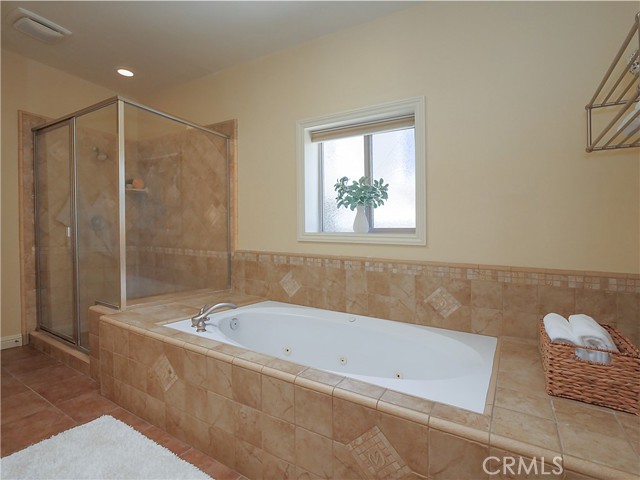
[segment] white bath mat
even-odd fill
[[[110,479],[144,479],[153,480],[168,479],[210,480],[208,476],[194,466],[181,459],[169,450],[152,441],[129,426],[109,416],[102,416],[94,421],[68,430],[6,457],[0,460],[0,479],[53,479],[58,480],[87,479],[103,480]]]

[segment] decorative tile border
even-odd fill
[[[281,265],[325,267],[346,270],[357,270],[392,274],[397,273],[408,275],[421,275],[434,278],[451,279],[481,280],[512,284],[526,285],[549,286],[562,288],[600,290],[610,292],[640,293],[640,274],[571,271],[502,266],[488,266],[461,264],[445,264],[433,262],[416,262],[380,260],[314,255],[305,255],[244,251],[236,251],[233,255],[235,261],[254,261],[274,263]]]
[[[187,249],[170,247],[152,246],[127,246],[125,250],[129,253],[158,253],[178,255],[188,256],[205,257],[226,258],[229,253],[222,251],[203,250],[193,249]]]

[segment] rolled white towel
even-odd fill
[[[577,348],[575,351],[576,356],[581,359],[592,362],[604,364],[608,364],[612,361],[609,353],[593,350],[581,348]]]
[[[583,314],[570,315],[568,320],[573,334],[577,339],[579,344],[586,346],[598,348],[618,353],[619,351],[609,333],[590,316]]]
[[[572,331],[569,322],[562,316],[556,313],[550,313],[545,316],[543,320],[546,332],[552,342],[556,342],[572,344],[578,344],[578,340]]]
[[[610,361],[607,354],[603,352],[596,351],[580,348],[576,348],[575,352],[576,356],[582,360],[591,362],[602,363],[609,363]],[[605,355],[607,358],[601,358],[601,354]]]
[[[547,334],[552,342],[589,346],[581,343],[572,330],[571,324],[561,315],[554,313],[550,313],[545,316],[543,320]],[[575,353],[578,358],[585,361],[601,363],[610,363],[609,355],[603,352],[580,348],[576,348]]]
[[[609,333],[590,316],[583,314],[577,314],[569,316],[569,323],[574,334],[577,338],[580,345],[607,350],[614,352],[619,352]],[[609,353],[599,351],[582,349],[587,352],[584,356],[575,351],[580,358],[599,363],[608,364],[612,361]]]

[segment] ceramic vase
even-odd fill
[[[369,232],[369,225],[367,217],[365,213],[365,206],[361,205],[357,205],[357,211],[356,216],[353,225],[353,229],[355,233],[359,233],[361,234]]]

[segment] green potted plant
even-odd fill
[[[384,201],[388,199],[388,189],[389,185],[384,183],[384,179],[374,180],[372,184],[369,178],[365,176],[361,177],[358,181],[353,181],[349,184],[349,180],[346,176],[337,180],[334,189],[338,194],[336,198],[338,208],[342,207],[349,208],[353,211],[357,209],[357,212],[353,227],[355,233],[368,233],[369,229],[369,225],[365,212],[365,207],[377,208],[379,206],[384,205]]]

